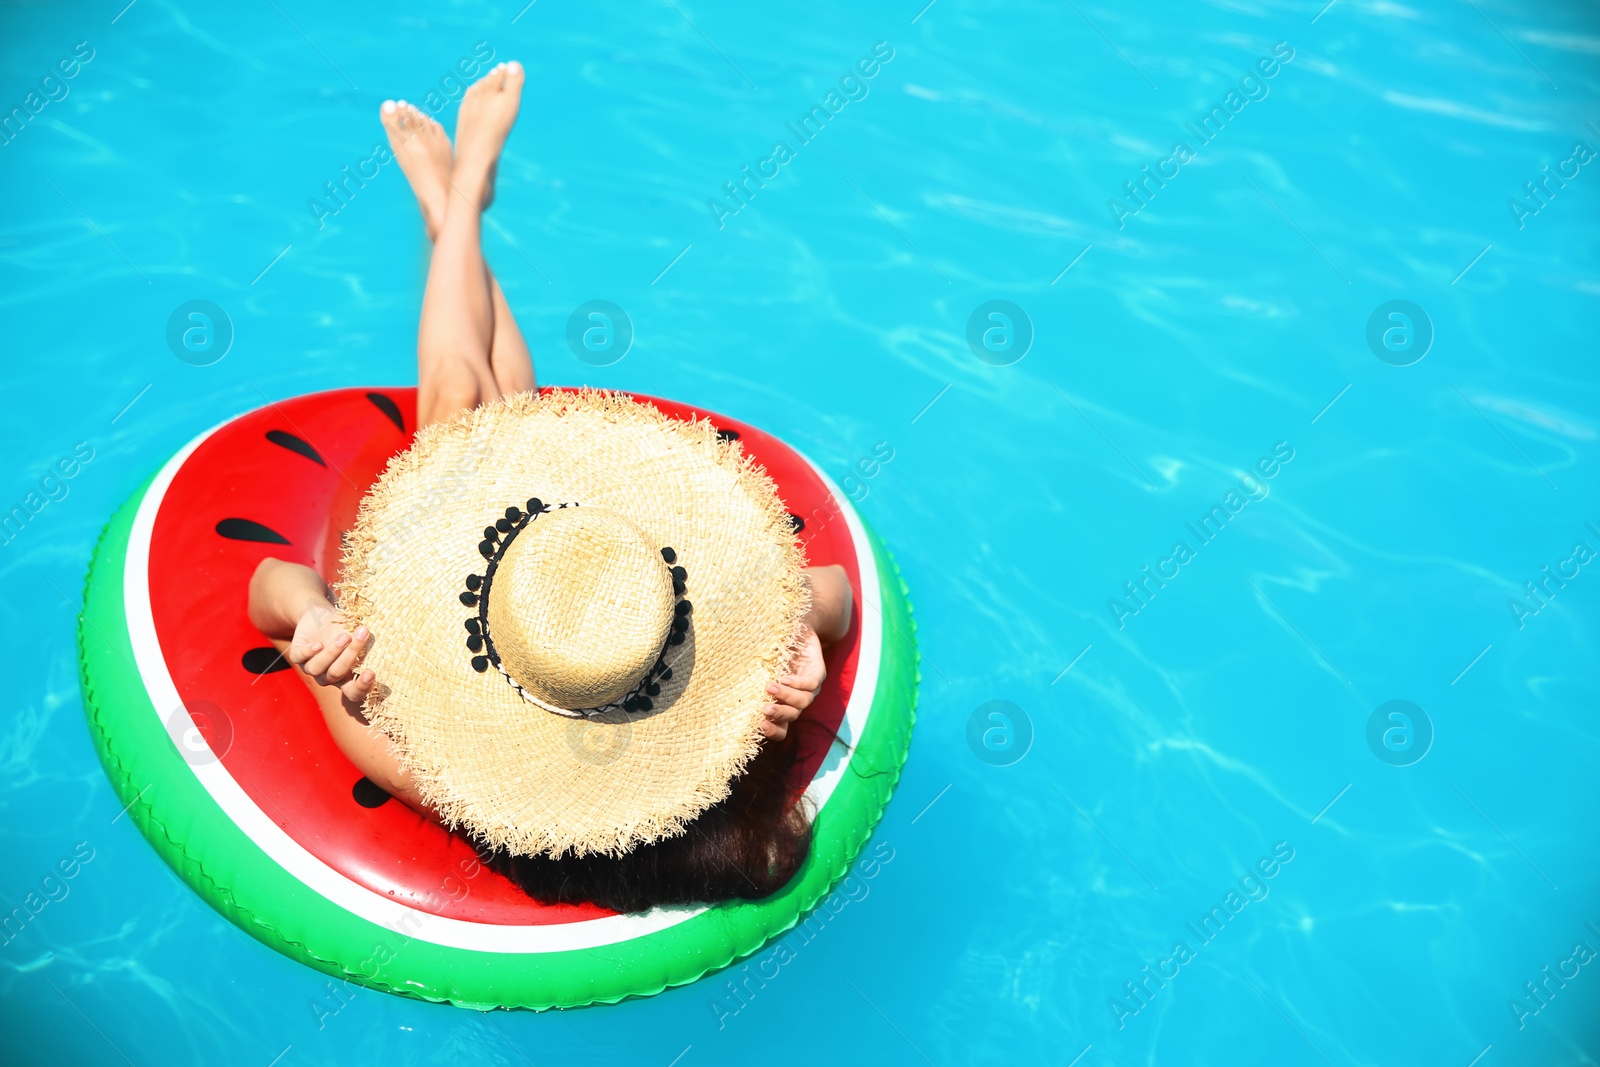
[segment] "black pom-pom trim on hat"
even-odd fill
[[[484,574],[468,574],[465,582],[466,590],[458,595],[462,604],[477,608],[476,614],[463,621],[469,637],[464,642],[473,654],[470,666],[479,673],[485,673],[492,664],[525,699],[533,700],[502,665],[488,624],[488,600],[499,563],[515,538],[537,517],[552,510],[538,498],[528,498],[526,513],[513,506],[506,508],[503,518],[484,528],[484,539],[477,547],[488,563]],[[666,648],[682,644],[686,640],[692,604],[685,599],[674,605],[672,623],[665,643],[655,662],[629,694],[605,706],[563,712],[578,717],[592,718],[619,708],[630,712],[649,711],[654,707],[651,698],[660,695],[661,683],[672,678],[673,670],[666,662]],[[677,564],[678,556],[673,547],[665,546],[660,549],[663,560],[670,566],[675,596],[682,598],[686,590],[687,569]],[[558,504],[559,508],[582,506],[576,501]]]

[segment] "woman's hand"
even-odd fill
[[[359,626],[351,633],[332,605],[325,600],[309,603],[299,619],[285,657],[319,684],[337,688],[347,702],[360,706],[375,684],[374,671],[359,668],[359,663],[368,646],[370,634],[365,626]]]
[[[808,625],[804,630],[801,647],[789,674],[767,685],[767,691],[776,701],[766,707],[762,730],[765,737],[772,740],[782,740],[786,735],[789,727],[815,699],[827,676],[820,642],[816,633]]]

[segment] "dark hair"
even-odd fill
[[[658,905],[720,902],[733,899],[761,899],[786,885],[808,855],[811,842],[811,822],[788,781],[799,751],[798,731],[792,729],[783,742],[764,741],[757,756],[731,784],[731,794],[702,813],[680,835],[637,847],[622,855],[565,856],[558,858],[497,855],[487,861],[539,902],[549,904],[592,903],[617,912],[642,911]]]

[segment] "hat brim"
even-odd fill
[[[420,431],[411,449],[396,457],[365,499],[347,543],[338,595],[350,625],[367,625],[375,639],[365,661],[379,680],[367,708],[372,723],[389,737],[421,796],[451,826],[463,828],[487,845],[524,855],[614,854],[682,832],[692,819],[729,793],[729,782],[757,752],[767,683],[788,670],[799,644],[808,595],[800,572],[805,560],[773,481],[732,441],[721,440],[708,420],[679,420],[626,396],[588,389],[508,397]],[[483,566],[477,546],[484,526],[529,498],[616,510],[662,546],[671,546],[684,566],[693,609],[685,641],[667,651],[673,671],[646,712],[608,714],[595,721],[561,717],[529,703],[499,671],[475,671],[463,621],[474,613],[460,602],[463,578]]]

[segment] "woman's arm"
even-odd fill
[[[805,569],[802,573],[811,593],[811,606],[805,618],[802,645],[789,674],[768,684],[766,690],[774,702],[766,706],[762,732],[769,739],[780,740],[786,735],[788,728],[815,699],[827,676],[822,647],[836,642],[848,634],[852,616],[853,592],[843,567],[832,565]]]
[[[268,557],[256,569],[249,586],[250,622],[273,640],[273,644],[288,661],[298,666],[318,703],[328,729],[339,748],[370,781],[427,816],[436,817],[421,800],[383,734],[369,726],[361,708],[376,680],[373,672],[358,666],[371,637],[364,626],[348,632],[320,575],[308,567]]]
[[[823,645],[831,645],[844,637],[850,628],[853,603],[853,591],[844,569],[838,565],[806,568],[803,573],[811,590],[812,603],[805,624],[815,632]]]

